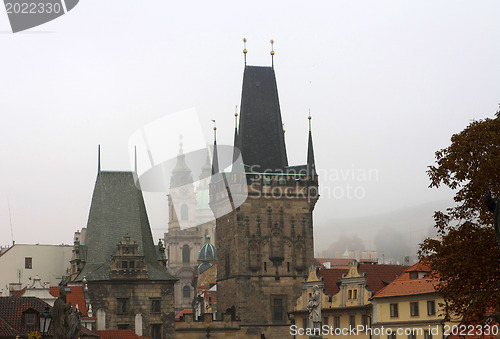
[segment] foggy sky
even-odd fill
[[[0,159],[0,245],[11,244],[11,235],[8,200],[10,204],[14,240],[18,243],[72,243],[73,232],[86,226],[97,170],[97,145],[101,144],[101,162],[103,170],[131,170],[127,142],[132,133],[150,122],[181,110],[194,107],[198,111],[206,142],[212,143],[212,118],[217,121],[219,143],[232,144],[234,107],[240,104],[243,69],[242,38],[247,37],[248,65],[271,65],[269,39],[275,39],[275,68],[290,165],[306,163],[307,115],[311,110],[316,163],[320,173],[321,197],[315,209],[315,223],[328,230],[333,244],[341,226],[328,221],[335,219],[349,220],[438,202],[451,201],[452,192],[445,189],[428,189],[427,166],[433,164],[434,152],[449,145],[451,135],[464,129],[471,120],[494,116],[500,100],[500,26],[498,1],[318,1],[313,3],[297,2],[192,2],[84,0],[66,15],[24,33],[11,34],[6,13],[0,13],[1,78],[0,85]],[[166,197],[148,192],[146,201],[154,238],[159,239],[167,229]],[[399,231],[404,233],[407,226],[402,219]],[[352,225],[347,233],[356,233],[358,225]],[[325,249],[330,246],[322,239],[321,246]]]

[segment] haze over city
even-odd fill
[[[86,0],[65,16],[24,33],[11,34],[6,14],[0,14],[0,39],[3,69],[0,87],[1,135],[0,159],[0,246],[15,243],[71,243],[73,232],[86,226],[97,170],[97,144],[101,145],[101,169],[132,171],[128,141],[132,133],[151,122],[184,109],[196,108],[206,143],[212,143],[212,120],[216,120],[219,144],[232,145],[235,106],[240,105],[244,61],[242,38],[247,38],[247,64],[270,66],[271,38],[274,42],[274,60],[289,163],[293,165],[306,163],[308,116],[310,110],[321,197],[314,211],[315,253],[342,245],[361,243],[364,248],[377,250],[380,255],[398,250],[414,254],[419,241],[432,234],[432,211],[453,205],[452,192],[444,188],[430,190],[426,170],[434,161],[434,152],[449,145],[451,135],[464,129],[471,120],[492,117],[498,109],[500,86],[500,45],[499,3],[495,1],[471,2],[462,1],[418,2],[382,1],[287,3],[252,2],[251,6],[232,2],[168,3],[159,1],[135,2]],[[163,193],[144,193],[154,239],[159,239],[167,229],[167,199]],[[390,248],[398,240],[404,249]],[[170,145],[176,154],[180,145]]]

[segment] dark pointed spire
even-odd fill
[[[185,155],[183,151],[182,135],[179,136],[180,141],[179,146],[179,151],[175,168],[172,171],[172,175],[170,179],[170,188],[174,188],[194,183],[193,182],[192,173],[186,162]]]
[[[237,106],[236,104],[234,116],[235,116],[235,125],[234,138],[233,157],[233,163],[235,163],[239,157],[240,151],[238,132],[238,119]]]
[[[269,67],[246,66],[244,73],[241,104],[240,107],[240,117],[238,133],[238,140],[244,163],[251,168],[255,165],[253,171],[262,172],[266,170],[282,170],[288,165],[277,87],[274,69]]]
[[[312,119],[310,113],[308,117],[309,123],[309,130],[308,147],[307,162],[308,174],[313,180],[316,175],[315,164],[314,156],[313,143],[312,137],[311,120]]]

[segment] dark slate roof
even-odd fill
[[[241,110],[238,137],[237,144],[240,148],[244,163],[249,166],[258,165],[261,167],[252,171],[256,172],[263,172],[267,169],[272,170],[283,169],[288,165],[279,101],[276,81],[274,69],[270,67],[245,66],[242,89]]]
[[[110,280],[110,265],[112,261],[112,257],[117,251],[117,244],[124,239],[123,237],[128,234],[132,240],[138,244],[139,255],[143,255],[145,262],[148,266],[148,280],[175,280],[165,267],[158,263],[158,258],[155,248],[144,202],[142,192],[135,186],[132,172],[102,171],[98,173],[89,214],[86,238],[87,255],[85,267],[74,281],[81,281],[85,275],[87,281],[97,281]]]

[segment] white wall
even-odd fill
[[[38,273],[42,284],[47,282],[52,286],[57,285],[70,266],[70,262],[72,254],[72,246],[68,245],[42,245],[16,244],[0,256],[0,290],[1,296],[9,296],[9,283],[15,283],[19,282],[19,278],[18,274],[20,273],[21,288],[32,284],[34,278]],[[32,269],[25,269],[25,257],[32,257]]]

